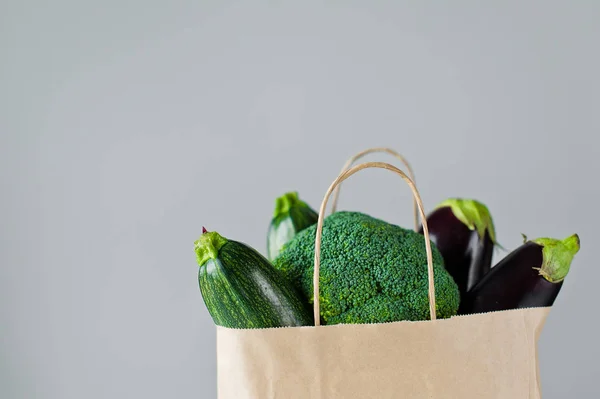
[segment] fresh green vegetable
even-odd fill
[[[337,211],[324,219],[320,271],[320,307],[323,324],[354,323],[375,323],[405,320],[426,320],[430,318],[428,296],[428,279],[425,237],[417,232],[394,225],[359,212]],[[283,249],[281,253],[273,262],[274,266],[283,272],[313,303],[313,269],[316,226],[312,226],[297,234]],[[432,245],[437,317],[446,318],[456,314],[459,306],[460,298],[458,287],[444,267],[442,256],[436,247]]]
[[[232,328],[258,328],[313,325],[312,310],[302,298],[301,294],[290,284],[278,270],[274,269],[267,259],[251,247],[241,242],[226,239],[216,232],[207,232],[203,227],[203,234],[195,243],[195,249],[199,270],[198,278],[200,290],[205,304],[216,325]]]
[[[312,225],[316,224],[318,220],[318,213],[303,201],[299,199],[297,192],[288,192],[276,199],[274,214],[269,227],[267,235],[267,256],[269,260],[273,260],[279,254],[281,247],[291,239],[299,232]]]

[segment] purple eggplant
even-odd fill
[[[565,278],[569,272],[573,258],[580,248],[580,240],[576,233],[562,240],[550,238],[541,238],[529,240],[525,237],[523,244],[511,252],[491,269],[461,300],[459,314],[468,314],[524,308],[552,306],[562,287]]]
[[[482,203],[472,199],[450,198],[439,204],[427,217],[427,224],[431,240],[438,248],[444,260],[445,267],[452,276],[457,284],[462,296],[470,289],[490,270],[491,266],[493,251],[497,244],[495,236],[493,221],[488,208]],[[422,226],[419,232],[423,233]]]

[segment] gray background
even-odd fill
[[[452,195],[484,200],[493,213],[500,242],[510,250],[521,244],[521,235],[563,237],[577,231],[583,244],[540,339],[540,357],[544,398],[599,397],[597,290],[600,273],[595,255],[598,191],[597,133],[600,126],[600,4],[594,1],[418,2],[341,2],[292,4],[281,2],[146,2],[138,0],[91,2],[57,0],[53,2],[2,1],[0,8],[0,213],[0,398],[215,398],[215,329],[203,305],[197,284],[193,244],[203,225],[265,251],[265,234],[276,196],[293,189],[315,207],[347,157],[367,147],[385,145],[401,151],[412,163],[427,208]],[[342,189],[341,208],[360,210],[410,227],[412,219],[409,190],[390,172],[371,169],[353,177]],[[388,155],[367,158],[394,162]]]

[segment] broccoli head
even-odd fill
[[[320,310],[323,324],[378,323],[405,320],[429,320],[427,257],[424,236],[417,232],[394,225],[359,212],[338,211],[324,219],[321,248],[320,279]],[[313,279],[316,224],[299,233],[283,247],[281,252],[273,262],[274,266],[286,275],[306,297],[313,304]],[[444,267],[443,258],[432,242],[433,262],[437,318],[446,318],[457,314],[460,298],[458,286]]]

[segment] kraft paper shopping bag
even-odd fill
[[[314,279],[314,304],[315,326],[256,329],[233,329],[217,326],[217,351],[218,395],[219,399],[312,399],[411,398],[512,399],[541,397],[537,349],[537,343],[550,307],[519,309],[437,319],[431,246],[422,202],[414,182],[399,169],[387,163],[367,162],[344,170],[330,186],[321,205],[315,240]],[[364,168],[382,168],[400,175],[412,190],[423,224],[427,256],[430,320],[366,324],[320,325],[319,281],[320,249],[324,215],[329,197],[342,181]]]

